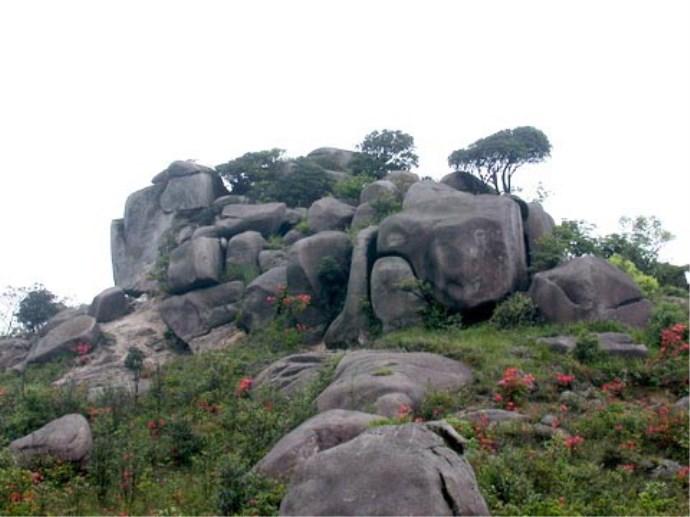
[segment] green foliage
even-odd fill
[[[424,309],[420,313],[424,327],[429,330],[456,330],[462,328],[462,317],[460,313],[452,311],[435,299],[433,287],[430,283],[415,279],[409,282],[401,282],[399,285],[400,288],[422,299],[425,303]]]
[[[399,198],[392,194],[386,194],[378,197],[370,203],[374,211],[374,222],[377,224],[387,217],[402,210],[402,204]]]
[[[530,297],[523,293],[515,293],[508,298],[497,305],[490,320],[491,324],[500,329],[504,329],[530,325],[534,325],[540,321],[538,309]]]
[[[168,277],[168,269],[170,262],[170,254],[175,247],[177,247],[177,243],[173,232],[169,230],[161,237],[161,239],[156,260],[147,277],[149,280],[153,280],[157,282],[160,289],[165,293],[169,292]]]
[[[347,287],[349,274],[349,270],[331,256],[325,256],[320,260],[317,277],[322,287],[322,292],[318,295],[329,315],[331,319],[335,317],[341,312],[347,293]]]
[[[555,226],[552,232],[541,239],[536,250],[531,250],[531,271],[536,272],[551,269],[572,258],[585,255],[597,254],[599,250],[597,240],[592,234],[594,227],[584,221],[565,220],[560,224]]]
[[[41,327],[51,318],[59,312],[63,307],[57,300],[57,296],[40,284],[34,284],[19,303],[19,307],[16,315],[17,321],[28,331],[33,332],[37,330]]]
[[[401,131],[385,129],[381,131],[376,130],[366,135],[362,143],[357,146],[361,153],[356,154],[352,161],[350,166],[357,175],[369,175],[381,180],[388,172],[395,170],[409,170],[418,165],[418,157],[414,152],[414,138],[410,135]]]
[[[519,167],[528,163],[534,163],[541,162],[550,155],[551,146],[545,134],[538,129],[528,126],[500,131],[482,139],[478,140],[466,148],[456,150],[448,158],[449,165],[456,170],[461,170],[474,174],[486,183],[493,186],[496,192],[510,193],[512,188],[512,177]]]
[[[678,266],[664,262],[657,262],[654,266],[654,270],[653,274],[662,286],[670,288],[675,288],[678,290],[679,296],[688,296],[688,283],[686,278],[686,274],[690,269],[689,265]]]
[[[658,347],[661,341],[661,331],[670,327],[677,323],[688,323],[688,314],[686,309],[675,303],[662,302],[654,306],[652,312],[649,323],[646,329],[646,342],[651,346]]]
[[[250,264],[234,264],[226,264],[226,268],[224,274],[225,281],[229,281],[240,280],[247,285],[257,277],[260,275],[260,271],[257,266]]]
[[[255,189],[258,185],[270,182],[278,173],[282,164],[284,150],[273,148],[274,149],[247,153],[238,158],[217,166],[216,170],[228,183],[233,194],[256,197]]]
[[[309,207],[315,201],[329,194],[333,187],[333,181],[322,168],[306,158],[296,158],[286,172],[279,174],[261,183],[260,188],[256,187],[254,195],[263,202],[273,201],[278,202],[283,202],[292,207]]]
[[[366,185],[376,180],[375,178],[362,173],[361,175],[349,176],[347,178],[339,180],[335,185],[333,189],[333,193],[337,198],[359,202],[361,192]]]
[[[612,264],[617,267],[630,276],[635,283],[639,287],[646,297],[653,297],[659,290],[659,283],[654,277],[643,273],[638,269],[632,261],[624,258],[620,255],[614,254],[607,260]]]
[[[577,360],[585,364],[594,362],[602,356],[599,346],[598,338],[593,334],[586,333],[579,336],[576,341],[576,345],[574,351],[574,355]]]
[[[283,496],[284,487],[277,483],[259,475],[251,471],[245,461],[235,455],[229,455],[225,459],[220,471],[220,488],[218,492],[217,508],[220,515],[245,515],[249,514],[266,515],[275,513]],[[248,500],[255,502],[250,508],[247,504]]]

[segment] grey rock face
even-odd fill
[[[329,147],[322,147],[312,151],[306,156],[308,158],[327,170],[338,171],[343,171],[347,170],[355,154],[353,151]]]
[[[264,250],[259,253],[258,258],[259,267],[262,273],[274,268],[287,265],[287,253],[282,250]]]
[[[353,249],[345,303],[342,311],[330,325],[324,337],[324,341],[329,348],[342,348],[354,345],[363,345],[368,341],[370,324],[366,306],[369,302],[369,274],[376,255],[376,247],[377,227],[369,227],[359,232]]]
[[[326,450],[348,441],[365,431],[370,423],[380,419],[380,416],[355,411],[331,410],[315,416],[305,422],[282,438],[256,466],[256,471],[263,475],[278,479],[288,480],[296,469],[302,465],[310,458],[322,451]]]
[[[539,241],[546,236],[552,233],[555,223],[553,219],[543,208],[540,203],[534,202],[528,203],[528,216],[525,222],[525,231],[528,243],[529,253],[532,254],[539,248]]]
[[[283,242],[287,245],[291,245],[303,238],[307,236],[300,231],[295,229],[291,229],[284,235]]]
[[[398,257],[385,257],[377,260],[373,268],[371,276],[371,302],[375,315],[383,324],[383,331],[388,332],[399,329],[420,324],[422,320],[421,314],[426,306],[420,291],[415,287],[417,280],[409,264],[405,259]]]
[[[266,241],[259,232],[253,231],[248,231],[240,234],[236,235],[229,240],[226,253],[226,271],[228,280],[235,280],[244,278],[248,273],[257,276],[259,271],[259,262],[258,258],[261,251],[266,245]]]
[[[447,186],[428,182],[420,182],[413,185],[406,195],[403,211],[387,218],[380,225],[377,247],[379,254],[391,254],[401,256],[410,262],[417,277],[431,285],[434,298],[449,308],[456,310],[470,309],[499,300],[526,285],[527,275],[522,219],[517,204],[507,197],[492,195],[473,195],[456,191]]]
[[[75,317],[88,314],[90,306],[85,304],[77,307],[70,307],[62,310],[50,319],[40,328],[38,333],[40,337],[47,335],[50,330]]]
[[[509,411],[498,409],[478,409],[480,410],[462,411],[456,416],[461,419],[477,423],[486,422],[488,425],[526,421],[530,419],[527,416],[513,411]]]
[[[344,230],[350,223],[354,215],[355,208],[332,197],[326,197],[314,202],[309,209],[307,218],[309,227],[312,232],[319,232],[333,230]]]
[[[29,353],[32,345],[30,341],[25,339],[10,337],[0,338],[0,372],[13,367],[22,363]]]
[[[173,177],[168,181],[162,194],[160,200],[160,206],[163,211],[168,213],[177,211],[204,208],[211,206],[216,198],[224,193],[224,189],[221,181],[216,173],[201,172],[196,174]]]
[[[89,315],[93,316],[98,323],[111,321],[125,315],[129,310],[129,304],[124,290],[118,287],[111,287],[98,294],[93,300],[89,310]]]
[[[567,323],[583,320],[616,320],[637,327],[646,325],[650,316],[651,305],[643,296],[639,289],[625,273],[601,258],[588,256],[575,258],[556,268],[538,273],[534,276],[529,293],[548,322]]]
[[[358,206],[355,211],[353,218],[351,222],[351,227],[357,229],[366,227],[375,223],[376,217],[376,211],[373,206],[369,203],[363,203]]]
[[[206,334],[212,329],[233,321],[237,315],[239,308],[238,303],[244,293],[244,284],[238,281],[234,281],[208,288],[198,290],[179,296],[172,296],[164,300],[160,305],[160,313],[163,320],[178,337],[187,342],[196,337]]]
[[[263,327],[270,322],[275,315],[276,308],[274,303],[271,303],[270,299],[278,297],[282,291],[286,289],[287,283],[286,267],[278,267],[270,270],[253,280],[247,287],[242,306],[241,317],[238,322],[239,327],[250,332]]]
[[[286,220],[289,225],[294,226],[300,223],[301,221],[306,220],[308,212],[307,208],[301,207],[295,208],[288,208],[286,212]]]
[[[388,198],[397,199],[401,197],[400,192],[393,182],[386,180],[378,180],[369,184],[362,189],[360,196],[360,204],[367,203],[375,203],[376,201]]]
[[[111,227],[111,249],[114,281],[115,285],[126,290],[141,292],[155,290],[156,282],[148,278],[149,272],[157,260],[159,247],[162,243],[166,233],[172,226],[175,214],[165,212],[160,209],[159,200],[164,188],[163,184],[151,186],[131,194],[126,201],[124,219],[113,221]]]
[[[311,383],[317,379],[327,360],[331,359],[335,354],[327,353],[309,352],[311,353],[296,354],[285,357],[273,363],[259,373],[255,379],[255,388],[260,390],[264,388],[279,391],[282,395],[289,397],[305,389]]]
[[[247,196],[233,194],[229,194],[218,198],[213,202],[213,206],[221,208],[231,204],[250,204],[250,200]]]
[[[277,234],[286,223],[286,205],[283,203],[267,203],[263,204],[250,205],[240,204],[232,204],[224,207],[221,215],[222,219],[216,224],[221,235],[228,238],[240,233],[251,230],[259,232],[265,237]]]
[[[459,191],[475,194],[495,194],[495,190],[490,186],[478,178],[469,173],[461,171],[457,171],[444,176],[441,180],[442,183]]]
[[[51,422],[30,434],[12,442],[9,447],[21,465],[28,466],[35,460],[43,456],[49,456],[63,461],[76,462],[83,462],[87,460],[93,446],[92,434],[88,421],[80,414],[68,414]]]
[[[404,196],[412,185],[420,181],[420,177],[416,174],[408,171],[392,171],[386,175],[384,179],[393,183],[397,188],[400,194]]]
[[[100,328],[94,317],[83,315],[68,320],[54,328],[34,345],[26,359],[27,363],[40,363],[49,361],[64,353],[70,352],[72,347],[79,342],[84,342],[95,346],[100,336]]]
[[[181,293],[189,290],[219,283],[223,273],[223,253],[218,239],[206,237],[200,237],[186,242],[174,249],[170,254],[170,262],[168,268],[168,281],[170,292]]]
[[[463,456],[462,441],[449,425],[406,424],[401,426],[385,426],[367,430],[351,440],[316,454],[295,471],[280,509],[280,515],[489,515],[488,507],[479,491],[473,470]]]
[[[599,349],[603,352],[609,355],[615,355],[634,358],[646,358],[649,353],[645,345],[635,343],[630,335],[622,333],[608,332],[593,334],[598,338]],[[538,338],[537,342],[547,345],[551,350],[560,353],[568,353],[575,350],[578,339],[574,336],[563,335],[559,336]]]
[[[403,210],[422,203],[437,201],[449,197],[457,200],[457,196],[458,191],[447,185],[429,180],[424,180],[410,186],[403,200]]]
[[[462,363],[439,355],[427,353],[409,353],[374,351],[357,351],[346,354],[337,367],[333,381],[317,399],[317,406],[320,412],[330,409],[345,409],[365,411],[391,417],[396,416],[402,403],[408,405],[413,409],[418,408],[428,390],[451,390],[458,389],[472,380],[471,370]]]
[[[330,231],[325,231],[300,240],[289,249],[287,272],[287,283],[288,291],[291,295],[306,294],[312,296],[312,302],[298,317],[301,323],[313,329],[314,335],[320,336],[324,330],[323,325],[327,323],[332,309],[324,298],[325,288],[320,278],[320,273],[326,260],[331,260],[335,267],[339,268],[347,278],[349,271],[352,247],[349,237],[344,232]]]

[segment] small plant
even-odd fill
[[[144,355],[142,351],[135,347],[130,347],[123,366],[132,372],[134,383],[134,399],[137,400],[138,396],[140,379],[144,364]]]
[[[518,368],[510,367],[505,369],[502,378],[497,382],[498,389],[498,393],[494,396],[494,400],[503,404],[505,408],[511,411],[523,402],[529,392],[535,388],[535,378],[533,374],[521,372]]]
[[[156,281],[163,292],[169,292],[168,277],[168,269],[170,262],[170,253],[177,245],[173,232],[169,230],[162,236],[158,251],[158,256],[147,277],[150,280]]]
[[[224,277],[225,282],[229,281],[240,280],[246,285],[252,282],[260,273],[259,269],[255,266],[250,264],[227,264]]]
[[[354,176],[350,176],[337,182],[333,189],[333,193],[337,198],[359,202],[360,194],[364,187],[375,180],[373,177],[366,175],[358,175]]]
[[[574,351],[575,358],[582,363],[591,363],[599,359],[602,355],[599,345],[598,339],[595,335],[586,333],[578,337]]]
[[[497,305],[492,316],[490,321],[492,325],[499,329],[505,329],[523,326],[535,325],[540,321],[538,309],[530,297],[523,293],[516,293]]]
[[[402,209],[402,204],[398,197],[393,194],[388,193],[380,196],[370,203],[374,211],[374,223],[379,223],[387,217],[398,212]]]

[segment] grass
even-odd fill
[[[688,514],[687,477],[652,478],[651,473],[663,458],[688,466],[688,418],[663,411],[687,392],[687,354],[666,362],[654,356],[646,361],[599,357],[583,364],[573,356],[556,354],[535,340],[546,335],[622,329],[617,325],[527,326],[499,331],[487,323],[467,328],[432,331],[418,327],[385,335],[372,344],[377,348],[438,353],[466,363],[474,370],[474,381],[457,392],[430,392],[417,412],[398,420],[447,418],[469,442],[468,456],[493,515]],[[69,411],[87,415],[93,428],[95,447],[89,466],[83,469],[60,463],[38,465],[31,470],[14,467],[6,453],[0,454],[0,514],[153,514],[157,515],[276,514],[285,487],[252,474],[251,468],[282,436],[315,413],[314,400],[331,379],[335,362],[301,395],[289,400],[274,392],[254,390],[250,397],[237,390],[241,379],[253,377],[274,359],[303,350],[295,333],[275,328],[251,336],[234,349],[182,357],[151,374],[154,388],[136,401],[122,393],[107,393],[99,401],[88,401],[84,392],[73,387],[53,388],[50,383],[69,367],[67,361],[29,367],[23,379],[9,373],[0,375],[0,447]],[[531,418],[529,422],[492,426],[459,420],[457,411],[470,408],[498,408],[506,402],[496,402],[497,384],[509,368],[534,375],[534,388],[514,394],[518,410]],[[536,433],[532,424],[547,414],[557,415],[560,427],[583,440],[570,448],[561,436],[549,438]],[[566,388],[578,394],[567,399],[555,378],[558,373],[573,375],[576,380]],[[611,392],[611,382],[617,378],[623,384]],[[374,375],[387,376],[393,372],[383,368]]]

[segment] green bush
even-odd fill
[[[523,293],[515,293],[508,298],[497,305],[490,320],[491,324],[500,329],[505,329],[536,324],[540,321],[538,309],[530,297]]]
[[[587,333],[580,335],[577,339],[574,354],[575,358],[582,363],[591,363],[601,358],[601,352],[598,339],[595,335]]]
[[[37,330],[41,327],[51,318],[59,312],[63,307],[57,300],[57,296],[40,284],[35,284],[19,303],[19,308],[16,315],[17,320],[23,327],[32,332]]]
[[[379,197],[372,202],[371,205],[374,211],[374,222],[378,223],[387,217],[402,210],[402,204],[398,197],[392,194],[386,194]]]
[[[374,181],[376,179],[367,175],[357,175],[355,176],[350,176],[337,182],[333,189],[333,193],[337,198],[359,202],[361,192],[365,186]]]
[[[645,274],[637,268],[633,262],[617,254],[613,254],[608,260],[610,263],[629,275],[632,279],[647,297],[653,297],[659,290],[659,283],[654,277]]]
[[[687,310],[678,304],[663,302],[653,308],[649,323],[646,332],[646,342],[651,346],[657,347],[660,345],[661,331],[677,323],[687,323],[688,319]]]

